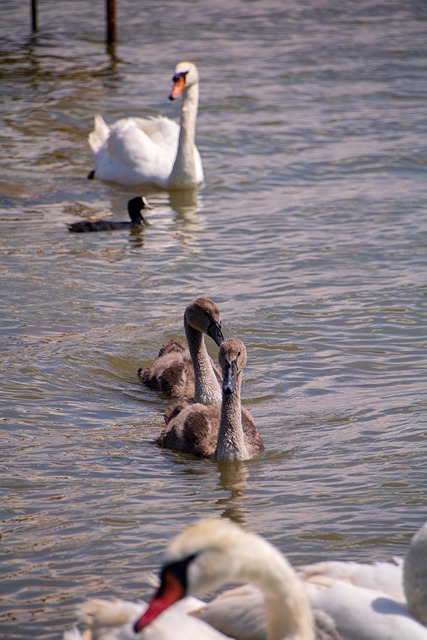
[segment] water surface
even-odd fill
[[[427,11],[423,2],[279,2],[271,0],[218,2],[170,0],[167,11],[157,3],[118,2],[119,41],[114,52],[105,51],[103,10],[88,2],[46,0],[39,6],[39,34],[30,37],[28,7],[6,1],[0,10],[1,135],[3,139],[0,178],[1,267],[2,428],[2,637],[54,639],[75,621],[74,607],[89,595],[139,598],[151,593],[146,571],[157,568],[170,536],[201,516],[226,515],[270,539],[296,564],[324,558],[344,558],[369,561],[403,554],[411,536],[426,518],[426,163]],[[266,454],[245,464],[221,466],[155,448],[166,400],[139,385],[136,369],[149,363],[164,340],[182,334],[183,307],[197,294],[212,297],[221,307],[225,335],[241,337],[249,350],[242,395],[264,438]],[[177,119],[180,104],[167,102],[174,65],[183,58],[196,62],[202,79],[197,138],[207,182],[198,195],[147,194],[155,209],[149,214],[150,226],[140,233],[69,234],[65,224],[93,215],[126,219],[126,203],[136,190],[85,179],[92,165],[86,139],[97,111],[110,123],[122,116],[164,114]]]

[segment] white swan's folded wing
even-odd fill
[[[323,588],[313,585],[305,584],[314,609],[318,609],[328,615],[334,621],[338,635],[344,640],[427,640],[427,629],[410,614],[404,604],[389,597],[382,592],[356,586],[340,581],[332,581],[330,587]]]
[[[171,126],[167,125],[164,118],[148,120],[128,118],[117,121],[111,128],[107,142],[96,154],[97,174],[102,179],[120,181],[129,185],[139,184],[143,175],[145,182],[162,185],[166,181],[172,170],[178,142],[179,127],[170,120]],[[142,127],[143,123],[147,126],[148,132]],[[165,131],[167,137],[163,138]]]
[[[259,590],[251,585],[243,585],[243,586],[227,590],[192,614],[198,617],[225,634],[239,640],[265,640],[267,636],[267,628],[265,616],[264,597]]]
[[[96,114],[94,118],[94,127],[93,131],[89,134],[88,139],[89,144],[92,150],[95,154],[100,150],[102,146],[106,144],[110,133],[110,128],[106,124],[103,118],[100,114]]]
[[[402,582],[403,558],[396,558],[390,562],[379,562],[372,564],[367,564],[344,561],[329,561],[310,564],[298,568],[298,572],[305,582],[327,586],[331,585],[331,581],[336,580],[357,586],[380,591],[403,603],[405,599]]]

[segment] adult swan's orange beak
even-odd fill
[[[179,72],[174,75],[172,81],[173,79],[173,86],[169,96],[169,100],[174,100],[178,98],[181,94],[185,86],[187,72]]]

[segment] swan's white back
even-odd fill
[[[358,587],[362,587],[382,592],[400,602],[405,602],[405,596],[403,588],[403,558],[396,558],[389,562],[378,562],[371,564],[341,561],[326,561],[303,566],[298,569],[305,582],[324,587],[329,586],[335,581],[340,581]]]
[[[318,589],[311,585],[307,586],[313,607],[321,610],[330,616],[334,621],[339,635],[345,640],[427,640],[427,629],[408,612],[406,605],[393,599],[383,592],[356,586],[336,580],[331,586],[325,589]]]

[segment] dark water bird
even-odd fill
[[[165,416],[166,426],[157,441],[158,446],[188,453],[219,462],[226,461],[249,460],[264,450],[264,445],[249,411],[241,407],[241,393],[242,373],[247,360],[247,352],[243,342],[235,338],[224,340],[220,347],[218,358],[222,373],[222,403],[207,405],[199,403],[180,402],[168,409]]]
[[[131,229],[143,227],[147,222],[140,212],[144,210],[152,209],[145,197],[141,196],[130,199],[127,206],[130,219],[129,221],[99,220],[95,221],[85,220],[73,223],[68,225],[69,231],[79,233],[105,231],[123,229]]]
[[[215,367],[208,353],[204,340],[204,334],[209,335],[215,342],[219,346],[224,339],[221,328],[221,320],[219,308],[212,300],[200,296],[187,305],[184,315],[184,328],[188,344],[188,349],[182,340],[173,339],[163,345],[157,357],[147,369],[138,369],[138,375],[143,383],[150,388],[172,397],[206,403],[212,403],[221,401],[220,374]]]

